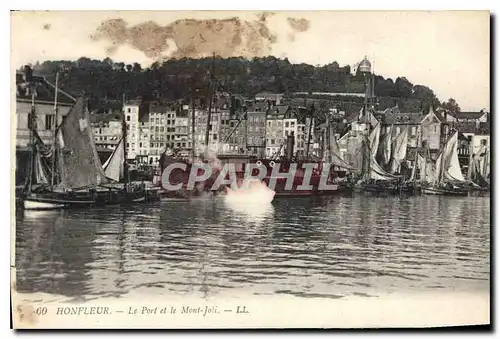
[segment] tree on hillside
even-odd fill
[[[281,59],[274,57],[254,58],[250,60],[239,57],[226,58],[174,59],[153,63],[150,67],[143,69],[139,63],[127,64],[110,59],[98,60],[82,57],[75,61],[46,61],[37,67],[36,72],[52,80],[62,65],[70,71],[59,79],[61,88],[75,96],[84,91],[99,101],[103,99],[120,101],[124,93],[127,98],[146,97],[156,91],[159,95],[159,99],[165,101],[181,99],[190,100],[192,88],[197,88],[204,92],[207,87],[209,70],[212,70],[217,81],[223,86],[225,91],[250,97],[259,92],[284,93],[288,96],[295,92],[310,92],[363,93],[365,89],[365,80],[363,75],[352,76],[349,65],[342,67],[336,62],[318,67],[303,63],[294,65],[287,59]],[[402,76],[394,80],[375,75],[375,95],[380,98],[380,110],[389,107],[397,102],[400,107],[411,111],[441,106],[434,93],[430,88],[422,85],[414,85]],[[358,102],[354,105],[343,101],[353,101],[353,98],[342,97],[336,100],[331,100],[331,105],[336,106],[357,107]]]
[[[456,114],[460,112],[460,107],[454,98],[449,98],[447,102],[443,102],[441,106],[444,111],[448,114],[453,115],[451,116],[456,116]]]

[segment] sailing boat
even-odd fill
[[[30,162],[30,174],[23,197],[23,208],[28,209],[55,209],[73,207],[84,207],[140,201],[144,200],[144,192],[135,190],[126,183],[122,184],[107,176],[100,162],[94,142],[94,138],[87,108],[87,100],[81,97],[76,102],[65,117],[61,125],[57,127],[55,133],[54,146],[52,150],[52,171],[50,171],[51,180],[48,184],[46,167],[37,164],[43,164],[40,149],[40,142],[34,142],[37,133],[33,123],[30,132],[32,139],[32,158]],[[121,162],[116,160],[117,156],[108,162],[109,173],[114,172],[115,164]],[[32,119],[37,119],[34,104],[32,103]],[[115,154],[120,153],[115,150]]]
[[[489,189],[490,184],[489,179],[489,152],[487,146],[484,144],[482,144],[478,152],[474,154],[472,144],[471,142],[470,149],[470,156],[467,177],[467,179],[473,182],[482,188]]]
[[[366,122],[368,134],[356,132],[348,139],[348,150],[350,150],[351,166],[362,169],[355,178],[355,183],[352,185],[356,191],[376,193],[392,193],[399,192],[400,188],[399,184],[400,176],[392,174],[383,169],[376,159],[377,152],[380,143],[381,125],[379,121],[374,118],[370,111],[364,110],[366,113],[359,119],[364,119]],[[387,143],[384,138],[384,140],[381,146],[385,150]]]
[[[421,155],[417,162],[420,168],[422,185],[421,189],[423,194],[440,195],[454,195],[467,196],[468,192],[475,189],[475,184],[466,180],[462,174],[458,158],[458,131],[454,131],[445,143],[435,162],[426,156],[422,160]]]

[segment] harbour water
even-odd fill
[[[337,299],[350,296],[376,297],[393,293],[432,292],[456,292],[489,293],[490,257],[490,199],[483,197],[418,196],[405,198],[393,197],[339,197],[277,199],[269,206],[257,209],[239,209],[229,206],[222,200],[204,200],[188,202],[143,204],[125,208],[120,206],[95,209],[17,213],[16,220],[16,283],[18,293],[40,293],[62,297],[68,301],[85,301],[106,298],[125,298],[131,294],[147,296],[185,296],[205,298],[231,296],[270,296],[285,295],[300,298]]]

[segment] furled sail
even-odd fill
[[[361,171],[363,167],[364,153],[363,155],[364,149],[364,138],[362,135],[352,134],[347,135],[347,151],[345,155],[345,161],[352,167]]]
[[[378,122],[373,129],[370,134],[369,139],[371,152],[374,158],[375,157],[376,157],[379,145],[380,133],[381,128],[381,124]]]
[[[119,181],[123,178],[124,174],[124,164],[125,160],[124,158],[125,154],[124,149],[124,141],[123,136],[117,145],[115,149],[106,162],[103,166],[106,176],[111,179],[115,181]]]
[[[436,164],[430,159],[425,157],[421,154],[417,152],[417,164],[416,164],[419,169],[420,175],[420,181],[428,183],[433,183],[437,182],[438,179],[436,169]]]
[[[87,101],[80,97],[65,117],[62,123],[58,129],[58,137],[60,150],[59,155],[60,187],[65,188],[80,188],[107,183],[110,181],[106,176],[102,167],[94,142],[94,138],[91,126],[89,120],[89,115],[86,107]]]
[[[383,136],[382,142],[380,146],[380,156],[381,164],[387,167],[390,163],[391,157],[392,135],[393,126],[389,126],[384,135]]]
[[[393,141],[392,146],[391,158],[390,167],[390,173],[394,173],[398,172],[402,161],[406,158],[406,154],[408,142],[408,128],[405,126],[398,135],[396,135]]]
[[[52,155],[52,149],[44,144],[42,140],[35,129],[34,131],[33,129],[35,146],[34,151],[35,152],[34,156],[33,177],[34,183],[39,184],[49,184],[51,173],[50,168],[50,164],[49,160]]]
[[[486,179],[489,172],[486,171],[487,159],[488,154],[486,145],[482,145],[478,152],[476,154],[472,154],[470,161],[468,173],[468,179],[475,183],[476,183],[482,186],[487,186],[487,181]]]

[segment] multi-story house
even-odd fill
[[[297,132],[296,136],[295,145],[296,154],[303,156],[307,156],[308,144],[309,142],[309,155],[318,155],[320,152],[320,146],[319,141],[315,136],[315,126],[314,119],[301,114],[297,119]]]
[[[439,150],[445,141],[449,131],[449,125],[445,118],[441,114],[434,111],[431,106],[429,113],[422,119],[421,124],[421,145],[425,144],[429,149],[432,154],[437,154]]]
[[[284,94],[282,93],[276,93],[260,92],[262,93],[257,93],[255,96],[255,100],[261,102],[270,102],[274,105],[280,105],[283,100]]]
[[[256,102],[254,103],[249,103],[247,107],[246,106],[247,112],[247,148],[248,154],[253,155],[260,157],[266,157],[266,118],[267,112],[269,105],[265,102]]]
[[[267,117],[266,128],[266,157],[277,157],[281,156],[285,154],[285,149],[284,145],[285,141],[284,134],[285,136],[284,127],[284,120],[286,112],[289,110],[289,106],[285,105],[280,105],[276,106],[271,106],[268,111]]]
[[[421,130],[421,123],[424,118],[424,116],[421,112],[417,113],[404,113],[400,111],[398,107],[396,107],[387,109],[380,114],[381,122],[382,123],[381,130],[381,138],[390,130],[396,135],[400,133],[404,129],[402,128],[407,128],[408,132],[408,147],[413,148],[420,147],[419,137]]]
[[[150,106],[149,121],[149,131],[150,137],[149,141],[148,164],[152,166],[157,166],[159,163],[159,159],[162,153],[165,149],[172,142],[175,135],[175,111],[171,107],[163,105],[153,104]]]
[[[232,115],[231,115],[228,122],[230,127],[226,129],[227,136],[225,136],[225,141],[227,138],[228,150],[228,154],[247,154],[247,126],[246,111],[239,111]]]
[[[140,122],[140,118],[148,114],[149,105],[145,104],[140,100],[132,100],[125,102],[123,108],[123,112],[125,117],[126,129],[127,130],[126,137],[127,159],[135,159],[139,152],[139,148],[140,128],[141,124],[145,124],[148,119],[142,119]]]
[[[485,123],[489,121],[489,114],[486,110],[482,110],[478,112],[458,112],[454,114],[448,114],[446,118],[448,122],[456,123],[456,122],[460,123],[467,122],[475,122],[478,128],[480,123]]]
[[[191,131],[192,125],[191,123],[192,119],[192,111],[190,110],[188,105],[184,105],[178,108],[176,112],[175,125],[175,131],[173,143],[173,148],[180,149],[182,154],[188,156],[192,148],[192,139],[191,141],[192,129]]]
[[[139,117],[138,144],[137,148],[136,161],[139,164],[143,165],[147,165],[149,160],[150,148],[150,127],[149,114],[147,113]]]
[[[102,147],[110,150],[114,150],[121,139],[123,134],[123,114],[120,110],[116,112],[112,112],[101,114],[94,113],[90,115],[90,119],[93,130],[95,143],[97,147]]]
[[[52,143],[54,139],[54,131],[57,125],[61,123],[64,116],[66,116],[75,101],[73,97],[60,89],[58,89],[57,104],[58,121],[55,123],[55,112],[54,105],[56,88],[43,77],[37,76],[33,76],[31,69],[26,69],[25,73],[20,73],[16,74],[16,104],[15,108],[16,126],[16,185],[23,182],[28,168],[29,152],[30,129],[32,121],[32,100],[34,95],[34,107],[36,119],[35,126],[38,134],[44,143],[48,145]]]
[[[36,76],[32,76],[31,71],[27,71],[27,74],[16,73],[16,128],[16,148],[25,150],[28,145],[30,133],[29,128],[31,124],[32,98],[34,94],[34,103],[36,119],[36,125],[37,133],[45,144],[52,144],[54,137],[54,131],[56,126],[54,105],[55,95],[55,86],[48,82],[44,77]],[[58,117],[57,126],[61,123],[63,118],[75,102],[75,98],[58,88],[58,97],[57,101],[58,113]]]
[[[208,111],[203,109],[195,109],[195,133],[196,143],[195,147],[198,152],[204,151],[207,145],[206,140],[207,125],[209,130],[208,138],[208,148],[212,150],[217,151],[219,147],[220,139],[220,135],[219,131],[221,122],[221,112],[217,107],[213,107],[210,116],[210,124],[207,123],[208,119]]]

